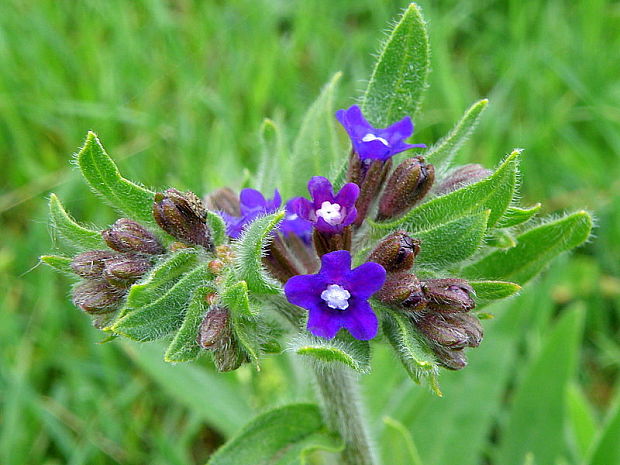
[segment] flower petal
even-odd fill
[[[407,115],[406,117],[385,129],[381,130],[381,137],[383,137],[390,143],[391,147],[400,141],[403,141],[408,138],[413,134],[414,128],[411,118]]]
[[[286,283],[284,287],[284,292],[288,301],[293,304],[310,310],[319,307],[323,302],[320,296],[323,290],[327,287],[327,283],[321,274],[315,274],[313,275],[300,275],[291,277]]]
[[[321,257],[321,268],[318,274],[324,277],[325,281],[331,284],[348,284],[346,280],[350,273],[351,261],[351,255],[349,251],[345,250],[340,250],[332,252],[326,254]]]
[[[335,198],[335,202],[339,204],[343,207],[349,209],[354,206],[359,196],[360,190],[357,184],[353,183],[346,183],[341,189]]]
[[[366,300],[376,292],[380,290],[384,283],[386,278],[386,270],[380,265],[373,262],[367,262],[352,270],[347,277],[346,287],[356,299],[361,299]]]
[[[365,300],[351,299],[351,305],[346,311],[346,318],[343,322],[344,326],[351,334],[355,338],[359,340],[368,340],[372,339],[377,335],[378,329],[378,319],[369,303]]]
[[[261,192],[257,190],[249,188],[246,188],[241,191],[240,196],[240,201],[241,211],[243,215],[251,211],[258,209],[265,209],[267,202],[265,198]]]
[[[335,336],[343,325],[341,320],[335,312],[335,310],[331,310],[324,306],[318,306],[310,310],[308,318],[307,327],[308,331],[309,331],[316,336],[331,339]]]
[[[326,201],[333,203],[334,201],[334,197],[332,185],[328,179],[324,177],[320,176],[313,176],[308,183],[308,190],[312,197],[314,206],[316,208],[320,208],[322,203]]]
[[[392,155],[391,147],[387,146],[378,140],[373,140],[366,142],[358,141],[354,146],[357,152],[362,160],[367,159],[375,159],[384,160],[388,158]]]

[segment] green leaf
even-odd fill
[[[341,150],[336,135],[336,124],[333,107],[333,99],[336,88],[342,74],[341,72],[335,74],[322,90],[319,96],[306,112],[297,137],[294,143],[292,155],[289,159],[291,186],[286,190],[291,196],[302,195],[306,193],[307,178],[299,173],[321,173],[346,156],[345,150]]]
[[[264,413],[255,418],[242,429],[234,438],[229,441],[213,455],[207,465],[300,465],[306,463],[305,457],[310,451],[321,449],[335,452],[342,449],[342,442],[332,433],[328,432],[324,424],[320,410],[315,404],[293,404],[274,409]]]
[[[497,227],[501,228],[505,228],[515,226],[524,223],[528,221],[532,218],[539,212],[542,204],[538,203],[528,208],[512,207],[508,207],[502,217],[498,222]]]
[[[517,245],[511,249],[494,251],[479,261],[462,269],[464,276],[474,279],[479,278],[510,281],[522,285],[538,273],[554,258],[561,253],[569,250],[580,245],[589,237],[592,226],[592,219],[586,211],[580,211],[551,222],[536,227],[525,232],[517,237]]]
[[[233,243],[236,252],[235,267],[238,279],[246,281],[249,290],[261,294],[276,294],[280,292],[281,287],[277,281],[269,276],[265,271],[262,264],[262,258],[264,254],[264,250],[272,238],[271,233],[283,218],[285,213],[282,211],[257,218],[246,228],[240,238]]]
[[[566,397],[568,384],[575,371],[581,338],[584,313],[582,308],[572,308],[565,312],[546,339],[540,352],[527,369],[523,378],[514,395],[511,411],[501,442],[497,462],[506,465],[521,465],[530,452],[538,464],[554,464],[563,450],[563,434]]]
[[[226,231],[226,225],[222,217],[218,214],[212,211],[207,211],[206,221],[211,231],[213,243],[217,246],[221,245],[226,243],[228,238]]]
[[[184,362],[193,361],[201,355],[201,348],[197,342],[197,336],[201,322],[208,309],[208,305],[205,301],[206,295],[215,291],[215,287],[200,287],[195,290],[188,305],[184,320],[182,325],[167,349],[164,358],[165,362]]]
[[[220,292],[222,303],[235,315],[247,317],[253,317],[254,315],[250,308],[247,283],[244,281],[239,281],[232,285],[228,286]]]
[[[158,339],[176,330],[181,327],[187,304],[194,289],[203,285],[212,276],[206,263],[193,269],[181,277],[170,289],[163,293],[151,303],[142,307],[129,309],[116,322],[111,328],[114,332],[138,341],[148,341]]]
[[[514,238],[508,231],[500,229],[494,229],[485,239],[485,244],[495,248],[508,249],[516,246],[516,242]]]
[[[58,271],[75,277],[75,275],[71,267],[72,260],[71,258],[53,255],[45,255],[40,257],[40,261],[45,264],[53,268]]]
[[[339,336],[330,340],[320,338],[307,334],[302,334],[291,342],[291,348],[295,353],[313,358],[320,361],[329,363],[336,362],[344,364],[361,373],[368,373],[370,370],[370,347],[368,341],[360,341],[351,337]]]
[[[590,465],[608,465],[620,463],[620,449],[618,446],[618,439],[620,436],[620,394],[615,401],[615,406],[610,411],[609,418],[601,432],[599,439],[592,451],[591,458],[587,463]]]
[[[487,228],[492,227],[504,213],[512,200],[516,188],[519,157],[520,151],[513,151],[490,177],[447,194],[433,199],[413,209],[401,218],[394,221],[382,223],[373,223],[373,228],[378,231],[374,232],[384,234],[401,228],[413,233],[419,230],[432,228],[473,213],[490,210]]]
[[[484,238],[490,211],[486,210],[480,213],[463,217],[442,225],[423,231],[416,232],[414,237],[421,241],[420,253],[416,258],[416,265],[421,266],[444,267],[461,261],[473,255],[479,248]]]
[[[574,447],[575,451],[579,458],[581,463],[592,463],[585,461],[599,430],[598,423],[594,411],[587,396],[577,382],[573,382],[569,388],[567,404],[571,436],[573,440],[571,443]],[[620,456],[614,461],[602,462],[605,463],[620,463]],[[620,430],[615,436],[620,435]]]
[[[385,127],[408,115],[413,117],[420,107],[423,94],[427,86],[427,79],[430,67],[430,58],[429,43],[426,25],[419,8],[415,3],[411,3],[406,9],[398,22],[390,32],[380,52],[363,98],[362,107],[364,114],[373,125],[379,127]]]
[[[488,99],[483,99],[470,106],[461,119],[451,131],[430,148],[425,154],[425,159],[437,166],[449,166],[455,155],[469,137],[477,125],[481,116],[488,104]]]
[[[94,132],[89,132],[84,145],[77,155],[77,163],[85,179],[91,188],[109,202],[111,206],[117,209],[132,219],[153,223],[152,208],[154,197],[154,193],[122,177],[116,165],[106,152]]]
[[[61,202],[55,194],[51,194],[49,201],[49,212],[51,225],[57,233],[75,247],[82,250],[91,249],[106,249],[107,246],[99,231],[92,230],[78,224],[65,210]]]
[[[470,281],[469,283],[473,288],[476,294],[477,299],[488,300],[497,300],[509,297],[515,294],[521,290],[521,286],[512,282],[496,281]]]
[[[390,417],[384,417],[383,421],[386,427],[390,432],[386,436],[387,441],[381,441],[381,446],[383,463],[394,465],[398,464],[407,465],[422,465],[422,461],[410,431],[402,423],[395,419]]]
[[[260,150],[261,154],[260,161],[253,185],[257,189],[262,192],[270,192],[277,187],[289,186],[293,175],[292,170],[293,168],[290,163],[290,153],[282,130],[280,124],[270,119],[266,118],[260,128],[259,133]],[[279,176],[277,178],[273,176],[273,172],[278,172]]]
[[[426,344],[418,335],[413,325],[406,316],[374,301],[373,308],[382,310],[383,316],[383,329],[390,343],[410,377],[417,383],[425,380],[436,395],[441,396],[441,392],[438,382],[438,365],[436,362],[434,354]]]

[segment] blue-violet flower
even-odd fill
[[[336,111],[336,117],[346,130],[351,140],[354,150],[362,160],[375,159],[385,161],[397,153],[413,148],[425,148],[426,144],[409,144],[404,141],[413,134],[414,128],[411,118],[408,116],[386,128],[374,128],[364,117],[360,109],[356,104],[345,110]]]
[[[314,176],[308,183],[308,189],[312,197],[312,201],[301,197],[296,199],[294,203],[294,209],[300,217],[312,223],[317,230],[331,234],[338,234],[347,226],[353,223],[358,215],[355,206],[360,191],[358,186],[354,183],[348,183],[344,185],[337,195],[334,195],[333,188],[329,180],[320,176]]]
[[[299,196],[288,201],[285,206],[285,216],[283,220],[280,224],[279,229],[286,237],[291,234],[295,234],[307,244],[310,243],[312,235],[312,223],[309,221],[301,217],[297,212],[295,206],[299,198]]]
[[[309,310],[307,329],[316,336],[332,339],[342,327],[346,329],[358,340],[370,340],[376,336],[378,328],[378,318],[367,300],[382,287],[386,277],[386,271],[380,264],[369,262],[351,270],[351,253],[345,250],[339,250],[321,256],[322,266],[317,274],[295,276],[289,279],[285,285],[284,292],[289,302]]]

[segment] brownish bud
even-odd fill
[[[379,203],[379,210],[377,219],[381,221],[395,217],[407,211],[424,198],[430,189],[434,181],[435,173],[433,165],[426,163],[423,157],[417,156],[403,161],[394,171],[388,179],[385,189]]]
[[[319,257],[321,257],[325,254],[338,250],[351,250],[352,240],[352,235],[351,226],[347,226],[343,228],[342,232],[333,234],[324,232],[314,228],[313,235],[313,245]]]
[[[218,275],[222,272],[224,268],[224,264],[221,260],[217,259],[216,259],[209,261],[207,266],[210,272],[216,275]]]
[[[383,286],[375,295],[377,299],[386,304],[394,306],[406,312],[421,312],[426,306],[426,301],[422,291],[420,282],[414,274],[404,272],[400,273],[389,273]]]
[[[120,256],[115,252],[104,250],[94,250],[81,253],[73,258],[71,265],[73,272],[82,277],[87,278],[97,278],[101,277],[104,269],[105,262],[108,260]]]
[[[124,255],[107,260],[104,266],[103,276],[111,285],[122,288],[127,287],[141,278],[144,274],[148,272],[152,265],[149,259],[142,256],[130,254],[124,254]]]
[[[234,370],[239,367],[244,360],[244,356],[239,349],[236,341],[234,338],[230,324],[230,317],[229,310],[224,307],[217,306],[211,308],[204,318],[200,326],[197,341],[201,347],[212,352],[214,362],[218,371],[223,372]]]
[[[175,189],[169,189],[162,193],[155,194],[155,200],[153,206],[153,216],[160,227],[169,234],[185,243],[200,245],[211,250],[213,245],[210,239],[210,232],[205,220],[206,211],[199,198],[194,194],[188,191],[183,193]]]
[[[412,268],[415,258],[420,250],[420,241],[412,238],[404,231],[397,231],[385,237],[371,253],[368,258],[368,261],[376,262],[385,268],[386,272],[395,272],[406,271]]]
[[[457,168],[450,172],[446,178],[437,186],[434,192],[439,195],[443,195],[461,188],[465,186],[479,181],[489,176],[493,173],[492,170],[487,169],[478,164],[468,164]]]
[[[439,362],[446,368],[453,370],[461,370],[467,366],[467,359],[463,350],[453,350],[442,347],[437,346],[432,348]]]
[[[240,203],[238,195],[231,189],[227,187],[219,189],[208,195],[205,199],[205,205],[210,210],[224,212],[232,216],[240,216]]]
[[[428,302],[429,307],[436,311],[445,312],[465,312],[475,308],[475,302],[472,296],[476,294],[470,284],[466,280],[451,278],[445,279],[430,279],[422,282],[422,290]]]
[[[166,251],[157,238],[150,232],[140,224],[132,220],[125,218],[121,218],[114,223],[111,228],[102,231],[102,236],[109,247],[117,251],[127,253],[163,254]]]
[[[110,312],[116,310],[124,293],[107,282],[107,281],[98,279],[96,280],[88,280],[75,287],[73,291],[73,303],[84,311],[91,314],[97,314]]]
[[[360,188],[360,193],[355,205],[356,206],[357,214],[354,225],[359,227],[366,217],[383,185],[392,165],[392,159],[386,161],[380,160],[374,160],[369,163],[365,162],[360,163],[361,170],[360,179],[356,182]],[[358,159],[360,157],[355,155]]]
[[[467,347],[478,347],[483,337],[483,330],[477,318],[469,314],[461,313],[444,314],[438,313],[427,313],[415,323],[427,339],[438,345],[454,350],[458,350]]]

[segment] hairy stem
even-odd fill
[[[356,375],[346,367],[334,363],[324,364],[315,364],[314,369],[319,392],[321,397],[326,421],[329,427],[340,434],[345,444],[339,464],[346,465],[378,465],[370,439],[369,432],[362,413]]]

